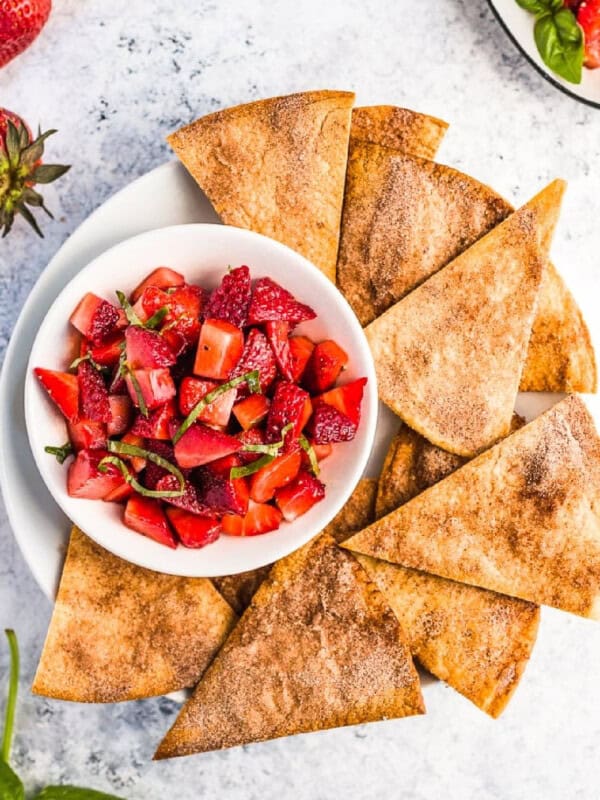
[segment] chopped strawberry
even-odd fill
[[[143,477],[143,484],[147,489],[155,490],[159,481],[165,476],[172,475],[166,469],[148,459]],[[173,464],[175,463],[174,450],[172,445],[168,442],[160,440],[146,439],[144,448],[160,456]]]
[[[312,447],[315,453],[316,457],[319,462],[325,459],[331,455],[333,448],[331,443],[316,444],[318,443],[308,441]]]
[[[219,386],[218,382],[208,381],[189,376],[184,378],[179,387],[179,410],[185,418],[207,394]],[[224,427],[228,425],[232,409],[238,392],[233,388],[219,396],[202,411],[198,419],[206,424]]]
[[[254,370],[258,370],[261,389],[264,393],[270,387],[277,374],[277,366],[274,353],[265,335],[259,329],[251,329],[248,334],[246,342],[241,358],[229,375],[230,379],[243,375]],[[245,397],[249,392],[248,387],[244,384],[238,387],[238,397]]]
[[[295,479],[286,486],[276,491],[275,501],[282,513],[285,520],[291,522],[305,513],[325,497],[325,487],[323,483],[307,471],[301,471]]]
[[[204,290],[195,286],[185,285],[176,289],[168,296],[170,312],[165,318],[161,332],[164,338],[178,355],[197,344],[201,329],[200,317],[206,302],[206,294]]]
[[[170,309],[170,296],[166,291],[154,286],[147,286],[142,292],[133,305],[133,309],[136,315],[142,323],[146,323],[154,314],[162,308],[166,307]]]
[[[121,438],[121,443],[129,444],[139,448],[144,448],[144,438],[130,431]],[[139,456],[128,456],[122,455],[121,457],[130,463],[134,471],[137,473],[141,472],[146,466],[146,459]],[[172,447],[171,449],[171,455],[172,453]]]
[[[200,498],[197,489],[193,484],[186,480],[183,495],[164,498],[165,502],[173,506],[194,514],[209,516],[211,515],[211,510]],[[158,481],[155,488],[159,491],[178,491],[180,488],[179,482],[176,476],[167,472]]]
[[[292,481],[298,473],[301,465],[301,455],[299,451],[294,451],[277,457],[270,463],[253,474],[250,479],[250,496],[255,502],[264,503],[272,499],[277,489],[286,485]]]
[[[211,293],[205,312],[206,317],[226,321],[237,327],[241,328],[247,324],[248,313],[251,297],[251,280],[248,266],[240,266],[224,276],[219,286]]]
[[[167,267],[158,267],[145,279],[140,283],[132,293],[131,298],[132,302],[136,302],[142,294],[146,287],[155,287],[161,289],[165,289],[182,286],[185,282],[183,275]]]
[[[126,395],[111,395],[109,398],[109,404],[111,417],[107,427],[108,436],[118,436],[125,433],[129,426],[132,416],[133,410],[130,398]]]
[[[266,425],[266,441],[271,442],[281,441],[282,431],[285,426],[291,423],[295,426],[289,435],[289,440],[296,440],[301,433],[306,401],[309,397],[308,393],[293,383],[282,381],[277,385],[271,404]]]
[[[237,435],[238,440],[244,445],[247,444],[265,444],[265,436],[262,428],[252,428]],[[248,464],[260,458],[262,454],[249,451],[245,452],[243,450],[236,454],[242,464]]]
[[[194,366],[194,373],[202,377],[220,380],[226,380],[239,361],[244,349],[244,338],[241,330],[227,322],[221,320],[207,319],[202,326]]]
[[[356,434],[357,427],[350,418],[331,405],[321,403],[315,408],[307,429],[309,433],[317,444],[333,443],[352,440]]]
[[[256,503],[250,499],[248,510],[245,516],[241,516],[233,514],[226,514],[222,520],[222,532],[233,536],[251,536],[263,534],[278,529],[281,523],[282,515],[279,509],[271,505]]]
[[[297,428],[301,431],[305,428],[309,421],[312,415],[313,411],[313,405],[309,397],[307,397],[304,404]]]
[[[132,325],[127,328],[125,335],[127,363],[131,369],[155,369],[173,366],[176,362],[176,356],[167,343],[159,333]]]
[[[80,413],[83,418],[89,419],[99,422],[110,422],[112,418],[108,392],[101,373],[88,361],[84,361],[79,364],[77,376],[79,387],[79,399]]]
[[[317,316],[310,307],[297,301],[291,293],[266,276],[256,281],[248,314],[248,324],[258,324],[269,321],[287,321],[293,327],[301,322],[313,319]]]
[[[200,466],[238,451],[241,446],[238,439],[198,423],[194,423],[175,444],[175,458],[180,467],[189,468]]]
[[[121,355],[124,339],[122,333],[118,333],[110,337],[100,345],[92,345],[89,350],[90,355],[94,362],[101,366],[110,367],[114,367],[119,361]]]
[[[348,356],[344,350],[331,339],[317,344],[306,367],[303,379],[303,383],[312,394],[324,392],[334,386],[342,370],[348,364]]]
[[[308,362],[315,347],[314,343],[306,337],[302,336],[294,336],[289,338],[289,344],[292,361],[292,379],[296,382],[300,382]]]
[[[252,394],[238,403],[233,408],[233,413],[241,426],[244,430],[248,430],[258,425],[264,420],[268,413],[270,405],[269,399],[264,394]]]
[[[119,487],[125,482],[121,472],[112,464],[106,465],[106,472],[99,471],[99,464],[108,453],[104,450],[96,450],[86,449],[79,452],[68,468],[67,481],[67,489],[69,496],[73,497],[91,499],[102,499]]]
[[[105,449],[107,442],[107,426],[103,423],[87,419],[79,419],[74,422],[67,422],[68,433],[70,441],[76,451],[88,449]]]
[[[165,403],[176,395],[176,388],[169,371],[166,367],[158,369],[141,369],[133,370],[131,374],[127,374],[125,380],[128,392],[135,406],[140,406],[136,384],[148,410],[156,408]]]
[[[265,329],[267,337],[273,351],[279,371],[286,380],[294,381],[294,366],[291,351],[289,344],[289,334],[290,326],[288,322],[282,321],[274,321],[265,323]]]
[[[95,345],[99,345],[118,330],[122,325],[122,318],[119,310],[112,304],[91,293],[87,293],[80,302],[70,317],[70,322],[85,338],[90,340]]]
[[[165,511],[183,546],[189,548],[201,548],[215,541],[219,538],[221,531],[221,525],[219,521],[212,518],[204,517],[189,513],[179,508],[169,508]]]
[[[150,412],[148,418],[138,413],[131,429],[132,433],[145,438],[149,438],[157,440],[170,440],[171,436],[170,426],[172,422],[176,417],[176,409],[174,400],[170,400],[163,405]]]
[[[359,425],[361,413],[361,405],[365,386],[367,382],[367,378],[360,378],[350,383],[335,388],[315,398],[313,402],[315,406],[321,403],[325,403],[336,408],[351,420],[355,426]]]
[[[124,522],[127,527],[173,549],[177,548],[177,541],[170,527],[161,503],[157,499],[143,497],[136,494],[128,499],[124,514]]]
[[[134,494],[134,490],[128,483],[124,482],[121,486],[116,488],[102,499],[106,502],[115,502],[120,503],[126,501]]]
[[[218,460],[204,466],[194,472],[194,479],[198,488],[199,496],[204,504],[218,514],[230,512],[240,514],[245,514],[248,507],[249,495],[248,485],[245,478],[230,479],[230,469],[241,465],[240,458],[234,454]]]
[[[124,376],[119,363],[114,367],[109,385],[109,394],[122,394],[127,392],[127,388]]]
[[[79,388],[77,376],[68,373],[39,368],[35,368],[34,372],[36,376],[40,381],[50,397],[60,410],[66,419],[72,422],[77,420],[79,413]]]
[[[587,68],[592,69],[600,67],[600,0],[585,0],[579,4],[577,15],[578,24],[583,28],[584,36],[585,54],[584,63]]]

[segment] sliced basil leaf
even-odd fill
[[[158,327],[163,320],[168,314],[170,310],[169,306],[164,305],[160,308],[145,322],[145,328],[153,330]]]
[[[117,290],[116,295],[129,323],[129,324],[143,327],[143,323],[137,315],[131,304],[124,293],[121,291]]]
[[[553,14],[548,13],[538,18],[534,28],[534,36],[537,48],[545,64],[556,73],[571,83],[577,84],[581,83],[584,52],[584,44],[583,33],[576,20],[575,15],[568,9],[564,8]]]
[[[69,456],[73,454],[73,448],[70,442],[66,442],[62,447],[54,446],[47,446],[44,448],[45,452],[56,457],[57,462],[62,465]]]
[[[540,15],[557,10],[562,7],[563,0],[516,0],[517,4],[522,8],[536,15]]]
[[[243,383],[247,383],[252,393],[260,393],[259,370],[254,370],[232,379],[225,383],[217,387],[202,398],[188,415],[174,435],[172,440],[175,445],[178,442],[188,429],[193,425],[204,410],[221,395]],[[258,391],[256,391],[256,385],[258,385]]]
[[[255,473],[272,462],[277,456],[266,454],[257,460],[246,465],[231,468],[230,473],[230,480],[246,477]]]
[[[126,361],[123,361],[123,363],[119,368],[124,376],[129,376],[136,395],[140,412],[145,418],[148,418],[149,412],[138,380],[133,370],[132,371]]]
[[[299,439],[299,443],[302,448],[307,454],[310,462],[311,470],[315,476],[319,476],[320,470],[317,457],[314,449],[311,445],[307,438],[302,434]]]
[[[124,479],[136,492],[145,497],[152,498],[158,498],[179,497],[184,494],[184,489],[170,491],[150,490],[143,486],[135,477],[125,462],[117,456],[105,456],[100,462],[98,466],[99,471],[103,472],[107,472],[108,466],[110,464],[116,467],[121,473]]]
[[[149,450],[126,443],[117,441],[109,440],[107,446],[109,452],[117,454],[143,458],[156,464],[175,476],[179,484],[179,490],[169,490],[161,491],[148,489],[140,484],[124,462],[120,459],[113,456],[106,456],[100,463],[99,468],[103,468],[102,471],[106,471],[105,464],[111,463],[120,470],[125,480],[140,494],[147,497],[181,497],[185,492],[185,479],[182,472],[168,460]]]

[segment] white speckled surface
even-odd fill
[[[59,220],[46,225],[47,238],[40,242],[20,224],[0,248],[0,348],[2,353],[21,305],[48,259],[84,218],[116,189],[170,157],[163,136],[178,124],[226,104],[307,88],[353,88],[361,103],[390,102],[420,109],[447,119],[452,125],[439,157],[475,175],[518,201],[558,174],[571,184],[553,252],[571,284],[584,274],[599,287],[600,226],[597,169],[600,162],[600,114],[554,91],[516,52],[482,0],[437,0],[422,4],[399,0],[297,0],[293,2],[189,0],[128,0],[126,4],[101,0],[55,0],[55,11],[35,47],[0,73],[1,103],[24,114],[32,123],[61,128],[48,147],[48,156],[75,164],[70,174],[46,194]],[[307,799],[385,797],[503,800],[597,799],[600,771],[600,625],[545,609],[538,644],[518,693],[501,720],[493,722],[441,683],[427,690],[428,716],[312,735],[157,765],[150,761],[154,746],[175,716],[176,705],[165,699],[108,707],[81,707],[30,697],[28,689],[51,611],[16,549],[4,512],[0,509],[0,627],[15,626],[23,647],[23,680],[14,763],[32,790],[48,780],[87,784],[131,798],[214,798],[267,800],[283,796]],[[597,315],[598,291],[582,298],[587,316]],[[1,649],[0,686],[4,687],[7,659]]]

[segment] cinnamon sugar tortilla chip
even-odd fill
[[[224,223],[252,230],[276,239],[301,253],[334,281],[348,148],[353,92],[314,91],[263,100],[222,110],[204,117],[170,135],[167,141],[208,197]]]
[[[207,579],[191,579],[161,574],[135,566],[109,553],[74,527],[47,637],[33,685],[33,692],[44,696],[80,702],[109,703],[160,695],[195,685],[237,621],[235,614]]]
[[[448,124],[442,120],[397,106],[381,105],[355,108],[352,113],[352,122],[350,134],[350,149],[358,142],[374,143],[398,150],[402,152],[429,159],[434,157],[448,128]]]
[[[165,758],[246,744],[293,734],[425,712],[418,677],[397,618],[356,560],[339,548],[330,536],[325,534],[278,562],[257,592],[251,604],[160,745],[155,758]]]
[[[584,616],[600,619],[600,442],[587,408],[577,396],[571,395],[529,424],[344,543],[345,547],[363,554],[533,602],[552,606]]]
[[[375,362],[380,398],[410,426],[436,445],[457,455],[472,456],[508,433],[531,330],[541,277],[547,254],[544,250],[557,219],[564,183],[556,180],[538,195],[367,327],[366,333]]]

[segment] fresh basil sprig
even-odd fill
[[[67,458],[74,453],[72,444],[69,441],[62,446],[46,446],[44,449],[46,453],[54,456],[58,462],[61,466]]]
[[[537,48],[544,63],[557,74],[573,84],[581,84],[584,53],[584,35],[572,10],[563,6],[562,0],[516,0],[518,5],[536,16],[534,31],[534,38]]]
[[[8,764],[13,734],[19,675],[19,650],[16,636],[13,630],[6,630],[5,633],[9,643],[11,662],[9,684],[9,690],[5,714],[5,722],[0,755],[0,800],[25,800],[25,789],[21,780]],[[48,786],[35,796],[35,800],[123,800],[115,796],[89,789],[72,786]]]

